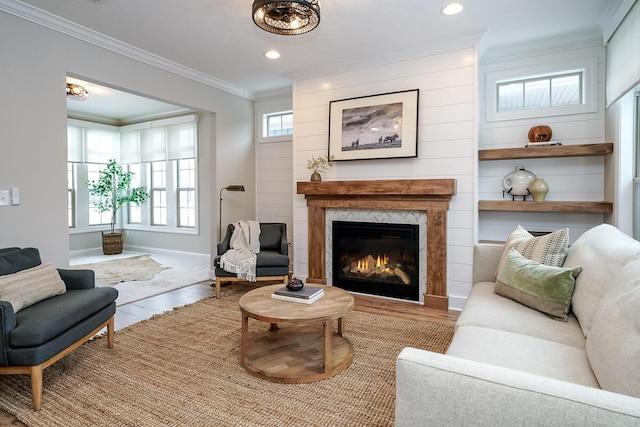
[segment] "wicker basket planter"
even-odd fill
[[[123,243],[122,232],[107,233],[102,232],[102,241],[103,253],[106,255],[120,254],[123,250]]]

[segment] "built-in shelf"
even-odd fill
[[[599,156],[610,154],[613,152],[613,143],[599,143],[595,144],[564,145],[554,146],[530,147],[479,150],[479,160],[498,160],[521,159],[564,157],[576,157]]]
[[[597,143],[595,144],[584,144],[532,147],[479,150],[479,160],[500,160],[546,158],[579,157],[602,156],[613,153],[613,143]],[[537,212],[576,213],[596,213],[601,214],[613,212],[613,204],[609,202],[591,201],[544,201],[540,202],[528,201],[480,200],[478,206],[479,211]]]
[[[490,200],[480,200],[478,207],[480,211],[498,211],[521,212],[562,212],[569,213],[573,212],[586,213],[611,213],[613,210],[613,204],[609,202],[589,201],[520,201]]]

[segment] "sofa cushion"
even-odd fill
[[[51,263],[46,263],[34,267],[11,274],[0,276],[0,300],[10,302],[15,313],[42,300],[65,293],[67,289],[56,268]]]
[[[529,336],[493,329],[477,327],[461,327],[456,330],[453,340],[446,354],[453,356],[530,373],[586,386],[599,388],[598,383],[591,369],[585,350],[563,344]]]
[[[603,296],[611,289],[637,277],[637,272],[632,269],[624,270],[623,267],[631,260],[640,256],[640,243],[609,224],[601,224],[583,233],[571,246],[564,264],[564,268],[572,268],[579,265],[583,266],[583,271],[576,279],[575,290],[572,299],[572,310],[578,319],[585,337],[587,337],[594,317]]]
[[[611,291],[604,296],[593,319],[586,344],[586,351],[594,372],[602,388],[611,391],[640,398],[640,279],[636,279],[619,290]],[[640,263],[640,258],[635,260]]]
[[[34,267],[41,264],[41,261],[38,249],[34,248],[22,248],[24,249],[13,250],[9,250],[6,252],[0,254],[0,276],[15,273],[22,270]]]
[[[44,300],[25,309],[16,314],[16,326],[9,334],[9,340],[12,347],[32,347],[45,343],[61,334],[83,320],[93,315],[114,302],[118,295],[118,291],[110,286],[89,289],[71,290],[62,295]],[[47,318],[47,322],[42,321]]]
[[[515,249],[526,258],[536,261],[542,264],[559,267],[563,265],[568,249],[569,231],[567,227],[542,236],[535,237],[520,225],[518,225],[505,242],[503,251],[496,275],[496,277],[506,259],[508,253],[511,248]]]
[[[271,250],[275,251],[280,252],[281,241],[282,231],[282,224],[278,224],[260,223],[260,251]]]
[[[567,323],[557,322],[545,314],[527,307],[507,298],[501,296],[494,293],[495,282],[481,282],[474,285],[456,323],[456,328],[464,326],[476,326],[503,330],[561,343],[583,349],[585,345],[585,339],[579,324],[574,315],[569,314]]]
[[[498,294],[506,297],[532,308],[547,314],[557,320],[567,321],[571,299],[574,290],[575,278],[581,271],[583,267],[579,266],[569,269],[565,269],[561,267],[548,266],[525,258],[516,250],[511,248],[505,261],[499,271],[494,291]]]

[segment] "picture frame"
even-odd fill
[[[419,89],[402,91],[331,101],[329,108],[329,138],[328,155],[337,161],[380,159],[405,158],[417,157],[418,107]]]

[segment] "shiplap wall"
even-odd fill
[[[256,137],[256,195],[256,220],[263,222],[283,222],[287,224],[288,242],[291,246],[293,231],[293,196],[295,189],[293,174],[293,147],[291,135],[274,138],[263,138],[260,133]],[[292,104],[291,93],[281,96],[273,97],[268,99],[256,100],[256,132],[262,132],[262,115],[292,110]]]
[[[309,181],[310,172],[306,167],[306,162],[313,155],[327,154],[330,101],[419,88],[418,158],[336,162],[334,168],[324,173],[323,180],[412,179],[451,178],[457,179],[457,194],[453,197],[448,215],[448,289],[451,309],[461,309],[471,287],[472,265],[472,250],[475,239],[475,194],[477,146],[477,56],[475,46],[468,46],[451,52],[325,76],[295,81],[293,96],[294,126],[293,156],[295,181]],[[306,202],[303,195],[296,195],[294,201],[294,275],[305,279],[308,272],[307,234],[308,230]]]
[[[481,60],[479,81],[480,95],[480,124],[479,145],[481,149],[523,147],[528,141],[528,131],[532,126],[545,124],[552,128],[554,140],[559,140],[563,145],[607,142],[604,139],[605,122],[604,115],[604,50],[600,39],[585,41],[575,41],[564,46],[545,47],[538,51],[530,51],[526,58],[515,58],[511,55],[501,57],[499,53],[491,57],[490,63]],[[558,65],[558,71],[563,71],[562,64],[571,58],[588,63],[595,60],[597,64],[597,112],[516,120],[486,121],[487,93],[494,94],[496,89],[486,87],[487,73],[518,69],[535,68],[541,64]],[[486,200],[502,200],[502,181],[504,176],[515,170],[515,166],[523,166],[545,180],[550,188],[546,200],[591,201],[606,200],[604,187],[605,173],[603,157],[579,157],[573,158],[485,161],[479,162],[479,198]],[[588,229],[604,221],[603,214],[581,214],[490,212],[479,212],[478,240],[504,241],[511,231],[519,224],[532,231],[552,231],[562,227],[569,227],[571,243]]]

